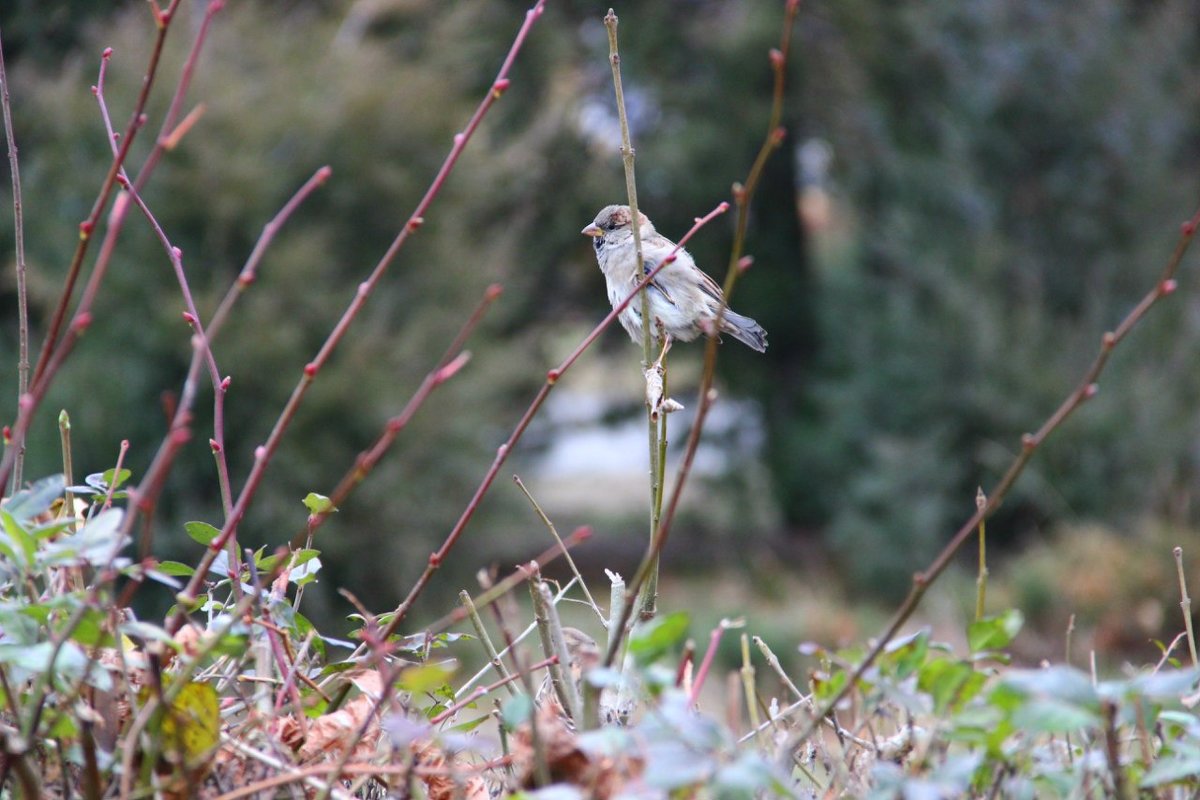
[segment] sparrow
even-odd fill
[[[710,277],[697,267],[693,258],[686,250],[678,249],[674,262],[662,269],[647,287],[650,312],[655,324],[651,331],[652,338],[659,339],[657,328],[661,325],[667,339],[664,348],[673,340],[692,341],[712,327],[724,302],[722,289]],[[605,278],[608,297],[614,308],[630,295],[639,282],[675,250],[676,244],[657,232],[651,221],[643,213],[638,212],[643,258],[643,274],[638,274],[630,208],[625,205],[609,205],[602,209],[591,223],[582,229],[581,233],[592,237],[598,264]],[[766,331],[755,321],[726,307],[720,322],[719,333],[727,333],[758,352],[766,352]],[[636,298],[619,315],[619,321],[635,342],[642,342],[641,300]]]

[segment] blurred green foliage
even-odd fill
[[[993,483],[1025,431],[1046,417],[1082,373],[1100,338],[1152,281],[1194,199],[1196,10],[1184,2],[926,2],[918,5],[852,0],[805,3],[798,25],[786,118],[788,145],[772,162],[753,211],[749,250],[757,259],[734,302],[771,331],[765,358],[732,346],[722,349],[724,391],[758,398],[765,415],[768,467],[790,536],[822,535],[836,560],[866,586],[894,592],[972,510],[976,485]],[[350,586],[375,608],[400,598],[451,525],[545,371],[606,308],[599,274],[578,231],[599,206],[623,197],[601,3],[551,2],[512,71],[513,85],[485,122],[429,216],[310,393],[243,528],[247,545],[282,542],[303,526],[305,493],[326,492],[404,402],[489,283],[506,289],[474,343],[472,365],[438,393],[376,472],[321,533],[327,602],[334,586]],[[491,79],[529,3],[512,0],[230,4],[219,16],[189,99],[207,112],[152,180],[146,199],[183,252],[201,311],[208,313],[236,274],[265,221],[319,165],[329,163],[334,175],[287,226],[215,349],[222,371],[233,376],[227,423],[236,486],[302,369],[415,204]],[[756,153],[771,94],[767,49],[777,43],[783,2],[677,1],[619,7],[624,74],[637,147],[641,202],[664,233],[675,234],[729,193]],[[1097,398],[1041,453],[994,527],[998,540],[1062,517],[1150,513],[1186,516],[1194,471],[1197,317],[1186,284],[1116,358]],[[120,125],[131,104],[152,32],[144,2],[33,15],[26,3],[0,13],[0,30],[19,37],[10,62],[23,171],[34,324],[41,329],[109,156],[89,87],[103,46],[114,46],[108,101]],[[29,475],[57,470],[53,409],[70,408],[82,470],[110,467],[120,439],[130,438],[136,480],[164,432],[158,396],[178,386],[190,352],[180,299],[166,259],[140,219],[131,220],[89,333],[55,389],[33,436]],[[164,549],[187,548],[183,520],[219,521],[219,502],[206,442],[211,411],[204,396],[192,442],[166,490],[159,529]],[[515,496],[496,490],[471,530],[468,572],[492,558],[540,550],[545,538]],[[805,234],[794,210],[799,171],[790,152],[811,136],[832,144],[832,229]],[[728,219],[704,232],[690,248],[704,267],[720,277],[731,234]],[[204,4],[184,5],[186,18],[173,35],[159,89],[172,85]],[[0,277],[0,356],[14,364],[15,306],[10,267]],[[11,215],[0,215],[0,254],[11,263]],[[638,354],[617,332],[604,345]],[[161,118],[166,93],[159,91],[150,118]]]
[[[796,522],[823,527],[834,552],[872,585],[900,589],[974,507],[975,486],[993,484],[1018,447],[1021,434],[1038,426],[1082,376],[1101,339],[1152,285],[1195,202],[1197,93],[1188,87],[1197,61],[1195,5],[1181,2],[1056,2],[887,4],[864,1],[814,6],[802,26],[807,126],[834,144],[842,200],[855,222],[850,242],[817,264],[819,346],[810,395],[814,412],[780,422],[782,496]],[[1113,360],[1098,395],[1039,454],[990,530],[1003,541],[1054,519],[1187,514],[1195,478],[1197,305],[1186,270],[1182,295],[1163,305]]]

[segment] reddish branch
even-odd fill
[[[943,549],[925,570],[914,575],[909,594],[894,614],[888,625],[850,675],[843,688],[818,711],[799,735],[797,741],[802,741],[812,734],[823,719],[849,694],[915,610],[928,588],[945,569],[958,551],[970,538],[978,525],[993,515],[1040,445],[1072,414],[1097,393],[1099,379],[1113,351],[1158,301],[1175,291],[1178,286],[1175,278],[1178,268],[1200,225],[1200,209],[1182,225],[1179,239],[1158,280],[1114,330],[1103,334],[1097,355],[1076,386],[1035,433],[1026,433],[1021,440],[1021,448],[997,485],[987,495],[987,501],[962,525]]]
[[[410,236],[419,229],[430,206],[441,190],[468,143],[491,107],[510,86],[508,73],[534,24],[544,11],[545,0],[539,1],[529,10],[492,85],[461,132],[455,134],[450,151],[426,192],[408,220],[368,277],[360,284],[354,296],[313,360],[303,367],[301,376],[265,443],[255,448],[253,466],[219,536],[214,539],[185,590],[185,597],[195,597],[217,554],[236,534],[238,526],[263,479],[265,471],[309,388]],[[180,614],[170,623],[173,630],[184,622]]]

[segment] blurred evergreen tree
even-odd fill
[[[1189,78],[1196,66],[1196,7],[1186,2],[1122,3],[1094,0],[1066,5],[1044,1],[901,4],[860,0],[812,6],[803,22],[807,110],[812,129],[835,144],[845,201],[856,221],[855,244],[819,265],[821,369],[815,416],[794,418],[787,441],[798,456],[783,493],[796,523],[826,526],[829,542],[858,576],[881,588],[900,589],[973,508],[974,488],[994,482],[1019,445],[1020,434],[1040,423],[1077,382],[1108,331],[1152,283],[1173,245],[1178,223],[1195,204],[1197,94]],[[1032,464],[993,530],[1011,535],[1057,518],[1170,512],[1190,490],[1198,429],[1196,371],[1197,343],[1192,298],[1167,303],[1111,366],[1098,397],[1063,429]]]

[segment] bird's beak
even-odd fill
[[[603,235],[602,231],[596,224],[592,223],[582,229],[581,234],[594,237],[599,237]]]

